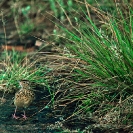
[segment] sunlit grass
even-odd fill
[[[49,71],[46,67],[45,65],[40,65],[40,59],[35,59],[34,56],[35,55],[29,56],[28,57],[27,53],[20,53],[16,51],[6,51],[1,54],[1,67],[0,78],[1,90],[12,92],[13,91],[17,88],[19,79],[20,80],[27,80],[31,82],[33,82],[39,85],[43,85],[45,86],[46,81],[45,76]],[[35,60],[33,60],[34,57]],[[7,90],[4,90],[5,89]]]
[[[82,93],[81,91],[76,94],[82,102],[77,109],[77,113],[76,111],[75,114],[82,113],[89,114],[96,114],[100,117],[105,115],[112,110],[119,112],[123,113],[124,108],[126,108],[125,101],[128,105],[128,101],[132,100],[132,95],[131,91],[133,86],[133,57],[132,34],[132,30],[133,20],[131,15],[133,11],[129,7],[129,15],[126,19],[120,8],[117,8],[117,16],[113,16],[110,14],[101,16],[106,19],[101,26],[97,26],[94,21],[91,20],[85,12],[84,13],[86,17],[86,22],[80,20],[77,28],[75,26],[76,32],[67,30],[63,26],[62,29],[68,34],[67,38],[68,42],[68,48],[71,52],[75,54],[75,57],[80,59],[84,61],[89,65],[84,65],[84,69],[74,69],[78,73],[73,77],[74,81],[79,82],[85,82],[87,87],[82,88]],[[120,109],[121,103],[124,107]],[[76,92],[79,88],[75,88]],[[74,95],[71,99],[75,99]],[[98,14],[100,16],[100,9]],[[118,118],[122,120],[121,116]],[[83,94],[85,95],[78,95]],[[130,110],[127,111],[130,112]],[[115,117],[116,113],[114,116]]]

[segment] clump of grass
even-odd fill
[[[34,58],[35,55],[30,55],[30,56],[26,53],[20,53],[16,51],[6,51],[1,54],[1,59],[0,78],[1,91],[14,92],[14,91],[18,86],[18,81],[24,79],[35,83],[39,85],[39,84],[45,86],[46,80],[45,76],[48,71],[49,73],[49,71],[45,66],[40,64],[41,59],[39,58]]]
[[[132,14],[132,10],[129,6],[129,17],[124,19],[124,15],[118,7],[117,12],[117,16],[119,13],[119,17],[110,15],[106,15],[101,11],[95,8],[91,8],[102,18],[102,26],[96,26],[94,22],[88,17],[86,13],[84,13],[86,17],[87,22],[80,21],[78,27],[75,28],[76,32],[69,31],[63,28],[68,34],[68,39],[71,43],[68,43],[68,48],[72,50],[72,52],[76,55],[75,57],[84,61],[88,64],[84,66],[84,67],[80,69],[76,68],[74,70],[77,74],[73,73],[73,80],[79,83],[85,82],[86,86],[82,90],[78,92],[79,88],[73,88],[77,93],[71,91],[71,97],[69,97],[72,101],[76,97],[82,102],[76,110],[75,115],[82,113],[88,116],[92,117],[92,115],[96,116],[99,120],[100,123],[105,122],[118,124],[122,124],[125,120],[130,123],[131,116],[127,118],[126,115],[123,120],[122,115],[131,113],[132,109],[128,109],[126,103],[127,105],[131,99],[131,102],[133,97],[132,93],[133,81],[133,57],[132,34],[132,28],[133,22]],[[86,8],[90,5],[86,3]],[[116,119],[112,119],[113,116]],[[102,27],[107,27],[106,29]]]

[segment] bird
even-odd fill
[[[27,119],[26,113],[25,112],[25,108],[26,108],[32,103],[35,98],[35,94],[30,88],[29,82],[26,80],[22,80],[20,81],[19,82],[19,83],[21,87],[21,89],[15,93],[14,101],[14,105],[16,106],[14,114],[11,116],[15,119],[21,118],[17,116],[16,115],[17,109],[20,108],[24,108],[23,112],[25,113],[22,115],[25,120]]]

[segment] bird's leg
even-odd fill
[[[12,114],[12,116],[14,119],[18,119],[19,117],[16,116],[17,107],[16,106],[14,114]]]
[[[25,110],[24,112],[23,110],[24,114],[22,114],[23,117],[26,121],[27,118],[25,114]]]

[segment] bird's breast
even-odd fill
[[[23,89],[19,91],[15,94],[14,103],[17,107],[22,107],[26,108],[27,107],[31,104],[35,97],[35,95],[32,91],[24,89]]]

